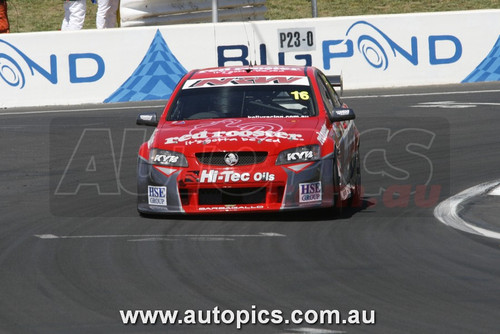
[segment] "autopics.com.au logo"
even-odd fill
[[[400,208],[431,208],[438,204],[440,200],[449,195],[450,161],[450,141],[449,124],[445,119],[436,117],[410,118],[370,118],[370,123],[374,126],[361,132],[362,153],[361,164],[363,179],[363,197],[367,206],[389,209]]]

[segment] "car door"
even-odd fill
[[[336,148],[336,156],[340,186],[344,186],[348,184],[350,180],[351,170],[351,163],[353,152],[350,148],[354,143],[355,138],[354,131],[352,124],[353,121],[346,121],[342,122],[335,122],[332,124],[333,130],[333,137]],[[322,72],[318,72],[318,84],[327,113],[333,114],[334,109],[345,107],[337,94]]]

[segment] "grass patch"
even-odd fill
[[[63,0],[7,0],[8,6],[8,14],[11,32],[24,32],[47,31],[53,31],[60,30],[64,14]],[[84,25],[84,29],[90,29],[95,28],[95,17],[97,5],[92,4],[90,0],[87,0],[87,8],[86,19]]]
[[[414,1],[392,0],[380,0],[376,1],[368,0],[317,0],[318,14],[319,17],[329,17],[380,14],[386,14],[424,12],[449,11],[480,9],[496,9],[500,8],[500,0],[426,0]],[[282,19],[293,19],[311,17],[312,13],[310,0],[266,0],[268,11],[266,17],[271,20]]]

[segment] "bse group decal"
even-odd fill
[[[167,204],[167,190],[165,186],[148,186],[148,203],[149,205],[153,205],[166,206]]]
[[[300,183],[299,186],[299,202],[304,203],[320,201],[322,200],[322,197],[321,182],[313,182],[311,183]]]

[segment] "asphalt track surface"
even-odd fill
[[[135,116],[142,111],[162,111],[161,103],[8,109],[0,111],[0,296],[0,333],[238,333],[234,325],[123,325],[118,310],[213,310],[281,310],[286,315],[295,309],[340,310],[345,317],[350,309],[376,310],[376,325],[271,324],[243,326],[242,333],[492,333],[500,329],[500,242],[458,231],[439,222],[432,214],[437,203],[469,187],[499,178],[500,83],[370,91],[347,91],[345,101],[357,112],[357,125],[362,133],[363,181],[366,193],[361,207],[337,214],[326,210],[275,215],[145,218],[136,214],[134,190],[137,147],[151,129],[135,127]],[[425,185],[428,194],[434,185],[438,192],[417,201],[416,185]],[[488,215],[488,206],[480,209],[483,218]],[[410,197],[403,195],[410,188]]]

